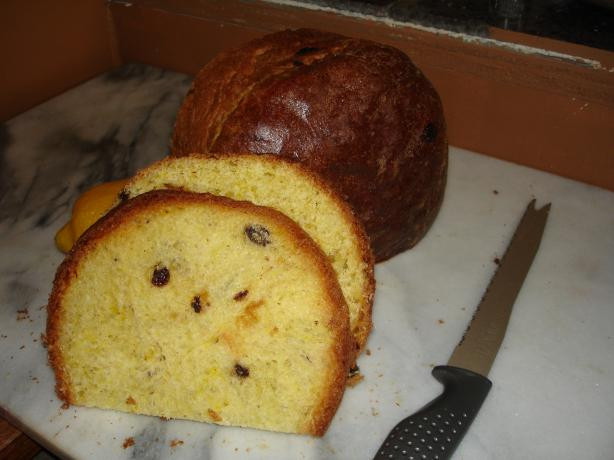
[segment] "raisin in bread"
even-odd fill
[[[80,238],[57,272],[48,307],[47,339],[50,362],[55,372],[57,393],[66,403],[138,413],[287,432],[323,435],[343,395],[351,354],[348,311],[333,270],[323,252],[296,223],[273,209],[205,194],[176,191],[153,191],[129,200],[100,219]]]
[[[382,261],[416,244],[427,231],[434,220],[440,207],[446,182],[447,152],[446,126],[440,98],[428,80],[403,52],[390,46],[320,31],[304,29],[274,33],[252,41],[239,48],[221,53],[200,70],[179,111],[173,135],[172,154],[178,156],[199,152],[230,152],[273,153],[304,164],[327,179],[349,203],[362,221],[369,236],[377,261]]]
[[[374,292],[373,259],[367,238],[361,225],[345,202],[324,182],[304,167],[272,155],[257,156],[248,154],[242,154],[213,157],[194,155],[178,158],[166,158],[137,173],[127,184],[120,195],[125,199],[154,189],[177,188],[195,192],[207,192],[274,208],[282,212],[299,224],[319,245],[332,263],[349,309],[351,327],[357,353],[364,346],[371,328],[371,312]]]

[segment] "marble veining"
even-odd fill
[[[457,459],[611,458],[614,447],[611,429],[614,424],[614,331],[614,193],[451,147],[448,187],[441,212],[427,237],[418,246],[376,267],[377,290],[374,308],[374,330],[358,363],[365,380],[347,391],[327,434],[321,439],[138,415],[80,407],[63,408],[54,391],[54,381],[42,342],[46,319],[45,307],[55,272],[63,257],[53,246],[54,233],[63,225],[78,194],[97,182],[125,177],[167,153],[170,132],[180,103],[191,81],[187,76],[133,63],[87,82],[11,120],[0,127],[0,409],[58,455],[68,458],[116,459],[370,459],[392,426],[436,396],[442,389],[430,374],[433,365],[445,363],[466,327],[527,202],[535,196],[540,204],[552,201],[552,209],[542,244],[512,314],[507,335],[489,376],[495,384],[457,453]]]
[[[0,235],[16,222],[29,221],[35,226],[44,227],[55,222],[69,207],[79,194],[96,183],[128,177],[141,167],[165,155],[174,117],[191,81],[190,77],[136,64],[131,64],[92,80],[5,123],[0,131]]]

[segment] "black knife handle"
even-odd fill
[[[467,431],[491,388],[492,382],[483,376],[465,369],[449,366],[436,366],[431,373],[444,387],[443,393],[414,414],[398,423],[393,429],[375,455],[374,459],[435,460],[449,459]]]

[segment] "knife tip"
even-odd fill
[[[549,212],[551,207],[551,203],[548,203],[538,210],[538,211],[542,212],[542,211],[547,213]]]
[[[547,214],[550,210],[551,206],[551,202],[544,205],[540,208],[536,208],[536,198],[533,198],[529,203],[526,210],[533,211],[540,213],[542,212]]]

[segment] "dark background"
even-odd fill
[[[614,51],[614,0],[302,0],[308,3],[403,21],[412,22],[422,25],[487,37],[489,26],[545,37],[607,50]]]

